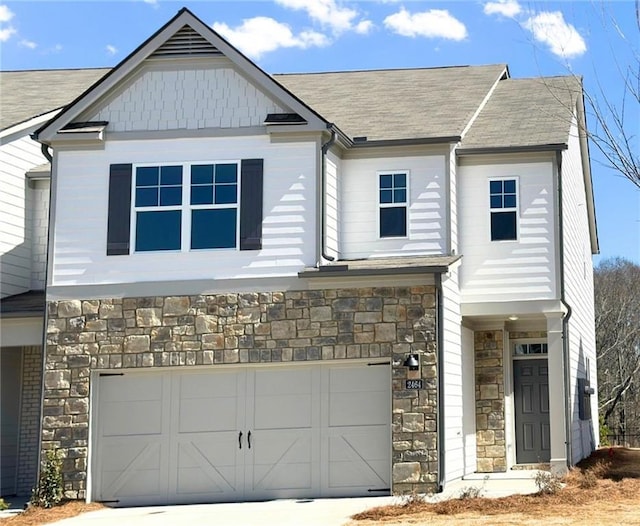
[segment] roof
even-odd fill
[[[306,268],[298,273],[299,277],[308,278],[330,278],[348,276],[404,275],[409,274],[441,274],[447,272],[450,266],[460,259],[460,255],[452,256],[415,256],[378,258],[355,260],[339,260],[323,266]]]
[[[43,316],[45,309],[45,292],[41,290],[33,290],[24,293],[6,297],[0,300],[0,317],[15,317],[38,316]]]
[[[46,70],[11,71],[0,72],[0,131],[65,106],[110,70],[106,68],[94,69],[68,69]]]
[[[494,92],[474,122],[461,144],[461,150],[476,149],[518,148],[551,145],[567,145],[572,118],[575,110],[576,97],[582,90],[581,79],[571,76],[523,79],[506,79],[499,82]]]
[[[275,79],[329,121],[333,122],[350,137],[367,137],[367,141],[384,140],[455,137],[460,135],[497,80],[505,73],[506,65],[500,65],[447,67],[419,69],[405,69],[274,75]]]

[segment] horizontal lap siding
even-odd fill
[[[111,142],[107,144],[105,150],[79,152],[59,152],[56,223],[51,285],[75,285],[201,279],[228,279],[249,277],[294,275],[305,266],[315,264],[315,198],[316,146],[314,142],[270,144],[268,137],[230,138]],[[183,252],[153,252],[133,254],[126,256],[106,256],[107,205],[109,165],[116,163],[171,163],[239,160],[245,158],[264,158],[263,249],[254,251],[210,250]]]
[[[462,302],[511,301],[554,299],[558,296],[556,284],[555,260],[554,193],[552,180],[553,174],[551,161],[534,163],[481,165],[460,167],[458,189],[460,197],[459,217],[460,231],[460,252],[464,257],[464,264],[461,273]],[[518,178],[518,241],[491,242],[489,196],[489,180],[493,178],[510,178]]]
[[[39,144],[31,140],[25,131],[24,137],[0,146],[0,259],[2,270],[0,274],[0,296],[3,297],[28,291],[31,287],[31,225],[29,207],[32,196],[24,174],[31,169],[45,162],[40,150]]]
[[[597,386],[593,291],[593,273],[585,193],[577,128],[574,121],[570,137],[568,150],[563,153],[563,185],[565,290],[566,300],[573,310],[569,321],[569,341],[570,370],[572,462],[576,462],[589,455],[598,438],[597,409]],[[594,423],[579,420],[577,379],[588,377],[596,394],[591,397]]]
[[[352,259],[398,255],[425,255],[442,254],[446,252],[446,233],[445,156],[425,156],[423,157],[407,157],[346,160],[342,163],[340,194],[341,212],[340,233],[342,258]],[[409,185],[410,195],[407,238],[397,239],[380,239],[378,223],[378,171],[396,172],[405,170],[410,172]]]

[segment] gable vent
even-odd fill
[[[189,26],[186,25],[178,31],[151,55],[152,58],[196,57],[197,56],[220,56],[223,54],[201,35]]]

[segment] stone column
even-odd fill
[[[549,393],[550,447],[551,445],[550,459],[551,472],[561,475],[567,473],[566,443],[569,439],[566,435],[565,394],[565,382],[563,348],[562,321],[563,317],[562,313],[547,314],[548,371]]]

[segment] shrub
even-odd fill
[[[45,458],[42,462],[39,479],[35,489],[33,489],[30,501],[30,505],[39,507],[50,508],[60,503],[63,495],[62,460],[54,450],[46,450]]]
[[[9,503],[6,503],[4,499],[0,497],[0,512],[9,508]]]
[[[610,446],[609,435],[611,435],[611,431],[609,427],[605,422],[603,415],[599,415],[599,432],[600,446],[603,447]]]
[[[538,471],[534,479],[534,481],[538,489],[539,493],[544,494],[555,494],[562,489],[563,485],[559,477],[550,473],[546,471]]]

